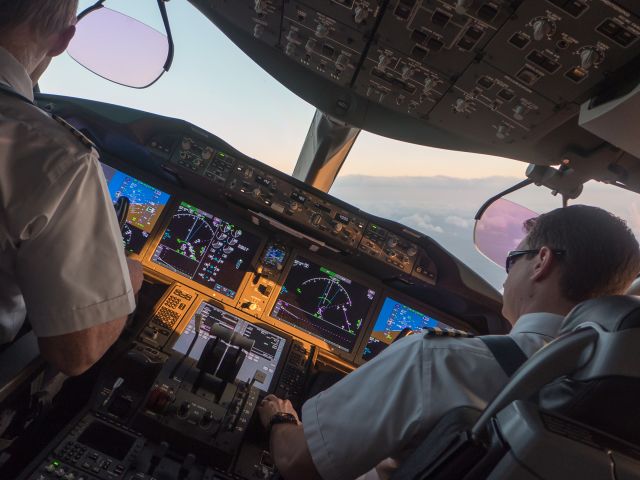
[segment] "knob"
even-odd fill
[[[299,37],[297,32],[293,30],[289,30],[285,38],[289,42],[294,42],[298,41]]]
[[[391,62],[391,58],[390,58],[386,55],[383,54],[379,56],[377,67],[378,69],[382,70],[386,69],[390,62]]]
[[[426,78],[425,81],[423,88],[423,94],[426,94],[432,90],[435,85],[435,81],[431,78]]]
[[[473,0],[457,0],[456,2],[455,9],[456,13],[461,15],[466,14],[468,9],[471,5],[473,2]]]
[[[252,191],[252,196],[255,198],[260,198],[262,194],[261,188],[257,187]]]
[[[401,76],[402,80],[407,80],[411,77],[413,73],[413,69],[410,66],[406,65],[404,67],[403,65],[401,72]]]
[[[454,106],[454,110],[459,113],[464,113],[466,109],[467,105],[467,101],[463,98],[458,98],[455,103]]]
[[[537,19],[533,24],[533,38],[537,41],[541,41],[551,33],[554,28],[553,24],[550,20],[546,19]]]
[[[336,60],[335,63],[336,68],[340,70],[344,70],[346,68],[348,61],[348,57],[344,54],[340,54]]]
[[[289,205],[289,208],[294,212],[298,211],[301,209],[301,205],[297,202],[295,201],[291,201]]]
[[[311,224],[315,226],[321,225],[320,224],[322,220],[322,216],[320,214],[316,213],[314,213],[311,217]]]
[[[317,40],[314,38],[309,38],[306,43],[305,46],[305,51],[309,53],[311,53],[315,51],[317,44]]]
[[[260,24],[256,23],[254,26],[253,33],[254,38],[258,39],[261,38],[264,32],[264,26]]]
[[[188,151],[189,150],[192,148],[192,143],[190,139],[183,139],[181,146],[182,150]]]
[[[183,401],[178,408],[177,413],[178,416],[183,418],[187,416],[189,412],[190,408],[190,406],[189,402],[185,401]]]
[[[266,13],[267,5],[268,7],[267,1],[263,0],[255,0],[254,5],[254,11],[258,14],[260,15]]]
[[[393,248],[397,246],[398,242],[398,239],[394,237],[389,237],[387,240],[386,244],[389,248]]]
[[[319,23],[316,28],[315,33],[316,37],[320,38],[324,38],[328,35],[329,31],[329,30],[325,24]]]
[[[508,133],[508,127],[505,125],[500,125],[497,130],[496,135],[497,139],[503,140],[507,137]]]
[[[600,62],[601,58],[601,53],[597,50],[591,47],[583,49],[580,53],[580,58],[581,66],[584,70],[588,70],[596,64]]]
[[[332,222],[332,226],[334,234],[335,233],[339,233],[343,230],[344,226],[341,222]]]
[[[248,306],[248,309],[251,311],[256,311],[258,309],[258,305],[255,303],[251,302]]]
[[[357,6],[354,10],[354,20],[356,24],[360,24],[361,23],[366,19],[368,15],[368,11],[367,9],[362,7],[363,6]]]
[[[526,107],[523,105],[519,105],[514,108],[513,118],[519,121],[520,121],[524,119],[524,114],[526,111]]]
[[[417,249],[415,246],[411,246],[407,248],[406,253],[409,257],[412,257],[416,255],[417,253]]]
[[[213,151],[209,148],[206,148],[201,154],[202,159],[207,160],[211,159],[213,155]]]
[[[287,43],[287,44],[285,48],[285,54],[288,56],[292,56],[294,55],[296,50],[296,46],[295,43],[291,42]]]

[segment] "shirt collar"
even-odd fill
[[[561,315],[545,312],[539,312],[535,313],[530,313],[521,316],[511,330],[510,335],[521,333],[534,333],[547,336],[553,338],[557,337],[562,323],[565,317]]]
[[[0,47],[0,82],[3,83],[13,89],[17,93],[31,101],[34,101],[33,89],[33,85],[29,75],[23,65],[18,62],[6,49]]]

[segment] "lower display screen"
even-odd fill
[[[259,237],[244,231],[237,226],[182,201],[171,219],[152,257],[153,262],[180,274],[229,298],[234,298],[246,272],[251,268],[251,261],[259,248],[261,241]]]
[[[211,337],[210,333],[214,324],[220,324],[254,341],[254,346],[248,354],[237,376],[237,380],[248,381],[256,377],[254,385],[263,391],[268,392],[279,362],[285,350],[286,342],[285,338],[251,323],[245,321],[207,302],[202,302],[196,313],[202,314],[202,323],[199,336],[189,356],[195,360],[199,359],[207,342]],[[189,323],[173,346],[174,351],[184,355],[187,351],[195,335],[195,313]]]
[[[122,232],[126,250],[133,253],[140,253],[170,198],[169,195],[149,185],[119,171],[103,163],[102,165],[112,201],[116,202],[120,197],[127,197],[130,203],[127,220]]]
[[[363,360],[369,360],[377,355],[395,340],[402,331],[407,329],[411,332],[419,331],[427,327],[431,327],[452,328],[447,325],[432,317],[388,297],[385,299],[368,342],[363,353]]]
[[[78,438],[78,442],[121,461],[124,460],[127,454],[135,442],[136,438],[130,435],[120,431],[106,424],[94,420],[83,432]]]
[[[272,317],[293,325],[320,338],[328,343],[348,352],[353,350],[364,320],[374,300],[376,292],[344,276],[331,271],[302,257],[296,257],[271,313]]]

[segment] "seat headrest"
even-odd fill
[[[618,295],[591,299],[578,304],[565,318],[560,329],[560,333],[570,332],[580,325],[589,322],[596,323],[602,327],[605,331],[612,332],[640,327],[640,298],[635,296]]]

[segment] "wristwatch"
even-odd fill
[[[297,425],[299,423],[295,416],[289,413],[281,412],[276,412],[271,418],[267,430],[270,433],[273,426],[277,424],[293,424]]]

